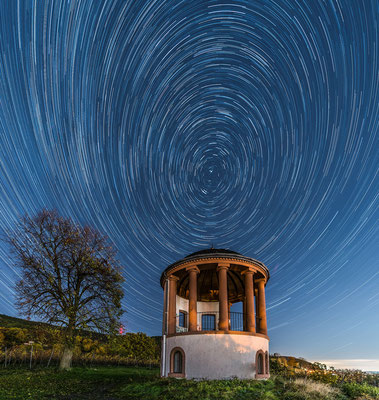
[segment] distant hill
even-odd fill
[[[0,327],[9,328],[15,328],[28,329],[35,328],[39,326],[43,326],[50,327],[51,325],[45,323],[33,321],[31,321],[23,319],[0,314]]]
[[[317,369],[319,369],[320,365],[321,364],[313,363],[308,361],[303,358],[299,358],[291,356],[284,356],[276,353],[270,357],[271,361],[275,360],[281,365],[287,368],[295,370],[300,370],[311,371]]]
[[[292,369],[297,372],[301,370],[305,370],[309,371],[317,369],[318,366],[302,358],[298,358],[290,356],[286,356],[280,355],[276,353],[270,357],[271,361],[276,361],[282,366],[286,368]],[[0,327],[9,328],[18,328],[30,330],[34,330],[43,327],[49,328],[55,327],[49,324],[35,321],[32,321],[0,314]],[[81,331],[80,334],[88,337],[95,338],[101,341],[107,341],[106,335],[90,331]],[[160,349],[161,341],[161,336],[154,336],[152,337]],[[60,329],[59,326],[55,328]]]
[[[13,317],[2,314],[0,314],[0,327],[7,328],[17,328],[30,330],[34,330],[42,327],[51,328],[61,329],[61,328],[47,323],[28,320],[20,318]],[[81,335],[93,338],[102,341],[106,341],[108,337],[104,334],[92,331],[85,330],[81,330],[80,333]],[[152,336],[152,339],[154,339],[160,348],[161,342],[161,336]],[[128,335],[128,332],[124,333]]]
[[[32,330],[43,327],[50,328],[52,327],[52,325],[45,323],[34,321],[32,321],[0,314],[0,327],[9,328],[18,328]],[[302,358],[298,358],[290,356],[283,356],[278,354],[274,354],[271,358],[271,361],[276,361],[282,366],[296,371],[305,370],[311,371],[317,368],[313,363],[309,362]],[[90,331],[81,331],[81,335],[94,338],[96,337],[97,340],[106,341],[106,336],[102,334]],[[152,337],[156,342],[160,348],[161,342],[161,336],[154,336]],[[58,326],[57,329],[61,329]]]
[[[0,314],[0,328],[14,328],[25,329],[29,331],[34,331],[42,328],[46,328],[46,329],[50,328],[61,329],[61,327],[52,325],[47,323],[28,320],[20,318],[13,317],[2,314]],[[107,336],[101,333],[87,330],[80,330],[80,335],[94,339],[102,341],[107,341]]]

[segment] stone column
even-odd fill
[[[228,330],[231,330],[231,317],[232,319],[231,312],[231,308],[232,304],[230,303],[228,303]]]
[[[243,300],[243,331],[246,331],[247,330],[246,325],[246,298],[244,295]]]
[[[179,278],[173,275],[171,275],[167,278],[168,280],[168,293],[169,291],[168,300],[168,334],[175,334],[176,332],[176,302],[177,286],[177,282]]]
[[[230,264],[219,263],[217,268],[219,281],[219,329],[224,331],[228,331],[228,302],[227,279],[227,271],[229,268]]]
[[[259,279],[258,281],[257,279],[258,289],[258,315],[260,323],[260,333],[267,335],[267,323],[266,314],[265,293],[265,280],[263,279]]]
[[[256,317],[256,332],[259,332],[260,330],[260,322],[258,314],[259,304],[258,290],[255,286],[254,290],[255,298]]]
[[[192,266],[187,268],[187,270],[189,273],[189,331],[193,332],[197,330],[197,276],[200,271],[197,266]]]
[[[246,301],[246,330],[249,332],[256,332],[255,326],[255,322],[254,299],[254,286],[253,282],[254,270],[249,269],[242,272],[244,276],[244,281]]]

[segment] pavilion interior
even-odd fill
[[[197,277],[197,301],[210,301],[219,302],[219,279],[217,269],[217,264],[198,264],[197,267],[199,268],[200,272]],[[244,295],[244,276],[240,273],[246,269],[246,267],[236,264],[230,264],[227,275],[228,299],[229,303],[241,302]],[[184,269],[175,272],[175,274],[179,279],[177,283],[177,294],[181,297],[189,299],[189,273]],[[257,279],[265,278],[262,272],[257,271],[254,275],[254,280]]]

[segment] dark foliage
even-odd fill
[[[121,301],[123,294],[121,285],[123,281],[115,250],[106,237],[91,227],[81,227],[70,219],[62,218],[56,211],[43,210],[33,217],[25,216],[13,232],[9,233],[7,240],[10,244],[22,277],[16,287],[18,297],[17,306],[21,313],[29,317],[33,315],[43,321],[65,327],[66,344],[72,344],[75,329],[92,329],[102,332],[111,332],[115,330],[122,312]]]

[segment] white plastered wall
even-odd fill
[[[189,379],[230,379],[236,377],[242,379],[254,379],[256,371],[255,364],[256,353],[259,349],[265,352],[269,350],[269,341],[264,338],[255,336],[239,334],[197,334],[187,335],[185,334],[167,338],[167,344],[166,359],[168,363],[168,372],[171,350],[175,347],[179,347],[185,352],[185,377]]]
[[[218,322],[219,317],[218,313],[219,309],[219,302],[204,302],[198,301],[197,304],[197,312],[200,313],[215,313],[216,317],[216,326],[218,326]],[[179,311],[184,311],[188,313],[189,309],[189,300],[181,297],[177,295],[176,298],[176,315],[179,315]],[[201,319],[199,315],[197,321],[198,325],[200,331],[201,329]]]
[[[179,310],[182,310],[188,312],[189,306],[189,300],[181,297],[177,295],[176,296],[176,315],[180,314],[179,313]]]

